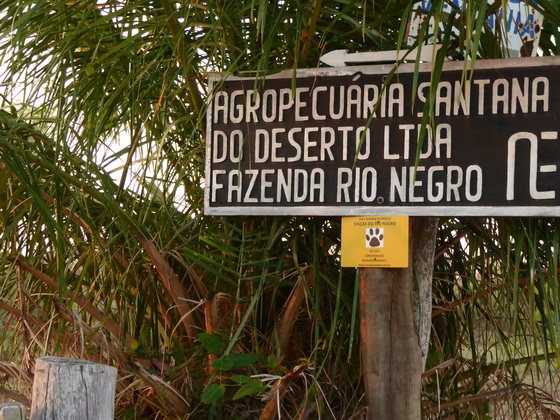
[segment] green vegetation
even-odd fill
[[[259,76],[289,68],[317,67],[321,53],[342,48],[363,52],[401,47],[411,1],[334,0],[104,1],[54,1],[2,0],[0,10],[0,395],[28,402],[35,358],[45,355],[82,358],[118,366],[117,418],[275,418],[278,406],[283,418],[358,418],[364,413],[359,362],[356,271],[339,267],[340,218],[270,217],[208,217],[203,214],[207,74],[212,71]],[[551,387],[556,385],[560,335],[559,264],[560,226],[557,219],[449,219],[440,220],[435,260],[433,329],[423,393],[425,417],[484,418],[493,414],[500,418],[544,417],[560,411]],[[435,1],[431,13],[446,25],[441,34],[442,52],[460,59],[475,51],[479,58],[500,57],[502,38],[484,29],[484,19],[503,3],[471,0],[465,12],[441,14],[442,1]],[[559,46],[560,6],[553,0],[538,0],[545,17],[540,43],[544,55],[557,55]]]

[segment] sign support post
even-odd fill
[[[360,272],[360,312],[361,354],[362,372],[368,410],[368,419],[421,419],[420,404],[421,376],[422,372],[422,358],[417,331],[414,320],[413,296],[412,239],[414,225],[414,221],[410,224],[409,249],[409,268],[362,268]]]
[[[437,220],[433,218],[414,218],[411,222],[409,216],[360,216],[342,218],[342,240],[341,263],[342,267],[360,267],[359,289],[360,315],[360,350],[362,375],[369,419],[420,419],[421,378],[429,335],[419,333],[422,326],[431,325],[431,279],[433,271],[433,256],[435,240],[426,239],[426,231],[435,239]],[[422,263],[427,255],[426,267],[431,269],[427,274]]]
[[[343,219],[343,265],[356,264],[356,260],[345,258],[345,253],[358,254],[353,248],[345,248],[344,241],[349,241],[352,236],[366,225],[386,227],[366,228],[366,231],[383,238],[377,249],[365,248],[362,266],[373,260],[372,255],[378,256],[377,260],[368,264],[385,265],[395,251],[406,255],[405,267],[396,263],[393,267],[361,267],[360,272],[359,292],[360,296],[360,342],[362,374],[369,419],[381,419],[420,418],[421,376],[425,365],[431,325],[431,296],[434,252],[438,219],[433,217],[414,217],[406,226],[406,232],[394,225],[402,218],[374,217],[356,217]],[[401,236],[406,236],[403,244]]]

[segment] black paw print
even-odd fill
[[[366,234],[366,239],[369,245],[369,247],[378,247],[380,246],[384,236],[383,235],[382,231],[378,228],[374,229],[370,228]]]

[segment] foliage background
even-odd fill
[[[207,217],[203,214],[204,140],[208,71],[260,76],[287,68],[316,67],[323,52],[343,48],[363,52],[401,47],[412,1],[348,0],[67,1],[3,0],[0,4],[0,312],[0,394],[29,404],[34,359],[43,355],[75,356],[118,366],[117,418],[215,417],[220,418],[275,418],[277,401],[283,418],[359,418],[365,414],[359,367],[356,270],[339,268],[340,222],[338,218],[242,217]],[[441,219],[435,256],[433,329],[423,393],[425,417],[483,418],[487,415],[550,418],[560,412],[556,395],[559,328],[558,273],[560,230],[556,219]],[[484,29],[484,18],[497,9],[502,1],[470,0],[465,10],[443,16],[443,1],[434,1],[430,14],[446,28],[437,35],[444,55],[455,59],[500,57],[502,38]],[[539,0],[545,19],[540,43],[543,55],[558,54],[559,5],[553,1]],[[243,363],[227,361],[230,355],[246,355]],[[248,383],[253,383],[246,396],[234,395]],[[199,333],[213,333],[214,341]]]

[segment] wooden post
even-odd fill
[[[362,268],[360,274],[361,355],[362,369],[368,409],[368,420],[402,419],[413,420],[421,418],[420,404],[422,360],[417,329],[415,325],[413,313],[412,224],[411,220],[409,243],[409,268]]]
[[[117,369],[112,367],[81,360],[75,360],[52,357],[43,357],[36,361],[34,382],[32,395],[31,420],[45,420],[49,419],[66,420],[76,419],[89,420],[114,420],[114,403]]]

